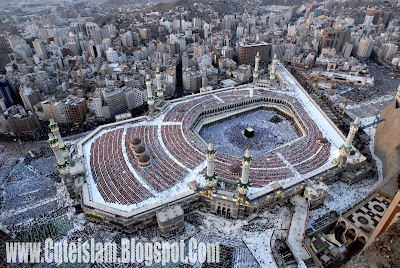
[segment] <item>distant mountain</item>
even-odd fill
[[[181,6],[185,8],[185,10],[192,8],[195,3],[201,3],[204,5],[212,5],[214,10],[221,14],[230,14],[239,11],[235,5],[234,1],[217,1],[213,0],[209,1],[203,0],[177,0],[177,1],[169,3],[161,3],[157,4],[152,7],[147,9],[146,11],[154,11],[165,12],[175,8],[178,6]],[[225,3],[223,2],[229,2],[229,5]]]
[[[277,2],[276,0],[263,0],[262,3],[264,5],[273,5],[288,6],[292,6],[296,5],[299,6],[307,2],[303,0],[285,0]],[[321,2],[319,1],[314,1],[317,2]]]

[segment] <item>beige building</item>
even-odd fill
[[[48,120],[52,118],[58,123],[63,124],[67,123],[67,120],[63,111],[62,102],[58,101],[54,101],[47,99],[49,100],[42,101],[41,103],[41,107],[44,114],[46,120]]]
[[[386,119],[387,121],[380,124],[377,127],[375,139],[375,152],[382,162],[383,168],[383,182],[377,187],[381,194],[391,199],[395,196],[399,187],[399,183],[398,179],[400,175],[400,123],[400,85],[396,97],[380,115],[380,119]]]
[[[321,43],[321,47],[324,48],[334,48],[337,52],[341,51],[345,42],[349,41],[350,37],[350,30],[346,29],[347,30],[338,30],[330,28],[326,29],[324,29],[322,36]]]
[[[358,44],[358,46],[356,52],[356,56],[360,58],[369,58],[371,54],[374,44],[374,40],[369,38],[362,38]]]
[[[163,237],[167,237],[182,231],[184,230],[184,212],[181,206],[177,205],[163,209],[160,211],[156,213],[156,215],[158,226]]]
[[[40,103],[41,108],[44,115],[44,119],[48,120],[52,118],[58,123],[62,124],[73,123],[77,124],[81,123],[85,120],[88,110],[87,103],[85,98],[79,97],[71,95],[60,101],[57,101],[49,99],[45,100]]]
[[[26,112],[24,108],[18,105],[17,106],[13,106],[8,109],[3,113],[7,121],[10,131],[17,135],[22,134],[31,134],[41,127],[38,119],[36,115],[30,111]]]

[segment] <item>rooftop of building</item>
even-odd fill
[[[203,176],[206,165],[205,144],[190,128],[200,111],[227,105],[242,100],[257,99],[267,97],[289,101],[301,115],[310,132],[302,139],[293,143],[303,148],[298,156],[292,151],[289,155],[285,149],[277,149],[281,156],[272,151],[267,154],[268,162],[261,157],[254,158],[249,175],[254,187],[250,188],[251,195],[275,185],[277,181],[284,187],[311,177],[333,167],[333,152],[344,143],[344,136],[304,91],[282,67],[277,68],[289,82],[292,91],[274,91],[262,88],[255,88],[251,85],[222,89],[181,98],[173,101],[163,113],[151,121],[146,121],[142,118],[136,118],[100,127],[81,141],[78,150],[87,160],[86,168],[88,172],[88,188],[90,199],[94,202],[106,205],[119,210],[132,211],[156,201],[190,190],[188,183],[194,181],[204,186]],[[217,176],[234,181],[239,179],[237,175],[229,173],[227,167],[232,164],[241,164],[242,151],[234,155],[227,155],[217,152],[220,159],[216,163]],[[140,138],[146,146],[146,151],[151,158],[153,164],[144,168],[139,166],[130,146],[130,141],[135,138]],[[107,180],[98,173],[98,167],[93,164],[101,162],[110,176]],[[118,173],[118,182],[125,185],[123,193],[111,184]],[[329,140],[329,144],[321,146],[315,141],[322,136]],[[94,157],[99,160],[93,162]],[[305,146],[310,143],[314,145]]]
[[[169,221],[177,217],[185,215],[184,214],[184,212],[181,206],[176,205],[174,206],[163,209],[156,214],[158,222],[162,222],[161,223]]]

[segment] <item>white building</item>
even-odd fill
[[[35,53],[37,54],[41,54],[46,60],[48,57],[48,55],[44,44],[42,40],[37,39],[32,42],[32,43],[34,47]]]
[[[186,49],[186,42],[185,35],[183,34],[171,34],[170,37],[170,41],[171,43],[175,43],[175,42],[179,44],[180,50],[181,51],[185,51]]]
[[[398,49],[398,46],[394,44],[390,43],[387,43],[383,45],[383,47],[381,56],[382,58],[390,60],[396,53]]]
[[[92,108],[94,111],[96,117],[106,119],[111,118],[108,106],[103,105],[103,101],[101,97],[102,96],[94,96],[92,100]]]
[[[133,88],[128,88],[124,90],[125,94],[126,103],[129,110],[133,109],[143,104],[143,98],[142,93],[139,89]]]
[[[373,48],[374,42],[374,40],[369,38],[361,38],[359,43],[358,46],[357,51],[356,53],[357,57],[364,58],[369,58],[371,54]]]
[[[112,63],[118,63],[119,61],[118,53],[112,48],[110,47],[106,50],[105,55],[106,53],[107,62]]]
[[[37,104],[40,100],[40,92],[37,90],[32,90],[32,88],[30,87],[25,86],[21,86],[20,91],[19,89],[20,96],[23,102],[25,109],[30,111],[34,111],[33,108],[33,106]]]

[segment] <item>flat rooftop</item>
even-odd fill
[[[270,152],[254,157],[250,172],[251,187],[249,195],[269,188],[277,182],[284,185],[314,176],[335,166],[331,163],[335,153],[344,142],[344,136],[287,71],[279,65],[277,69],[292,87],[290,91],[270,90],[249,85],[229,88],[189,96],[173,101],[163,113],[151,121],[146,121],[144,117],[131,119],[99,127],[82,140],[78,146],[78,152],[84,156],[87,173],[87,198],[93,203],[128,212],[149,205],[190,190],[189,183],[195,181],[201,186],[205,185],[203,176],[206,166],[206,144],[191,128],[202,112],[246,101],[250,103],[254,100],[270,100],[274,105],[283,101],[290,104],[304,123],[307,135],[289,144]],[[244,152],[239,152],[235,155],[224,154],[216,149],[215,171],[218,177],[238,182],[240,176],[228,172],[227,168],[233,164],[241,164],[241,158]],[[146,153],[151,157],[151,166],[141,167],[130,145],[130,141],[136,138],[141,138]],[[329,141],[327,145],[320,145],[316,142],[319,137],[324,137]]]

